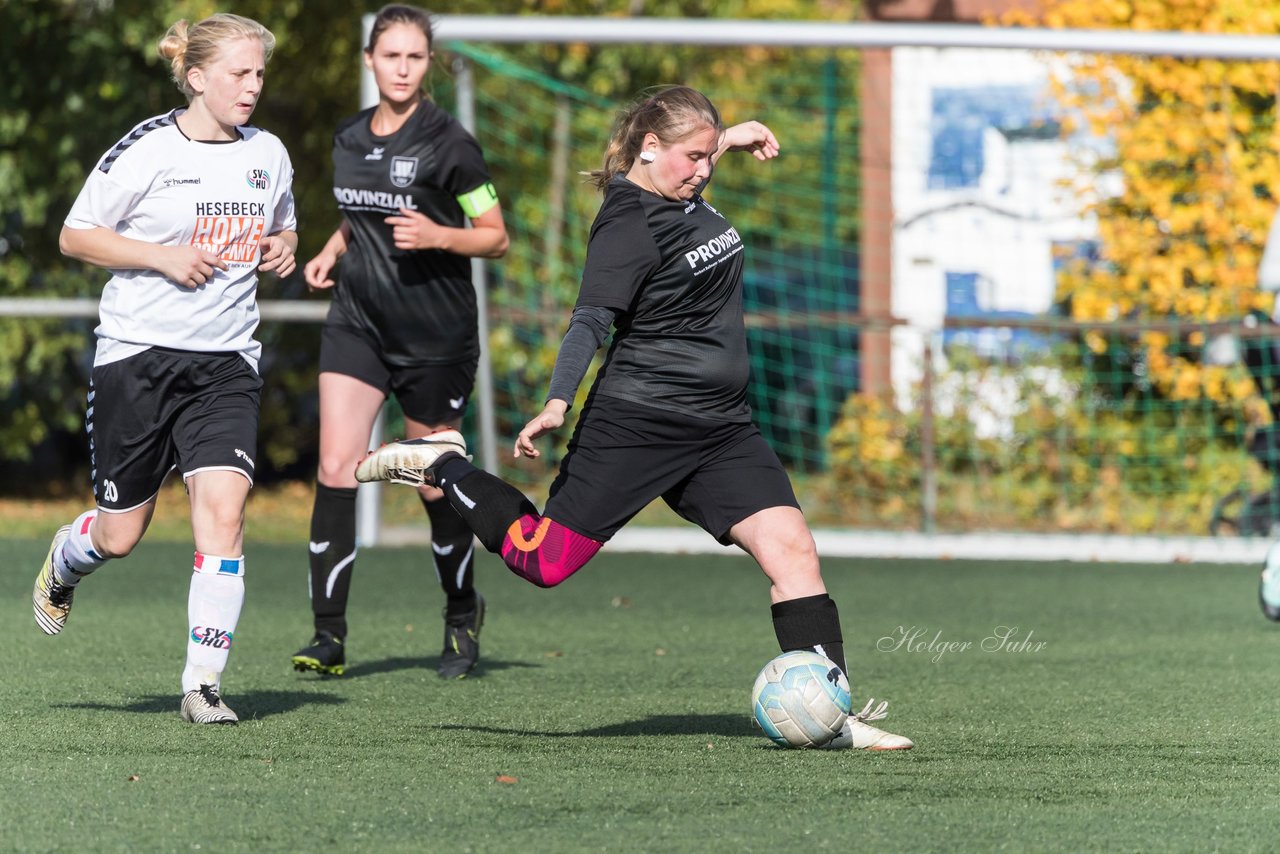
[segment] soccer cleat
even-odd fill
[[[203,683],[198,689],[186,692],[181,700],[181,714],[184,720],[198,724],[211,724],[234,725],[238,723],[238,716],[222,700],[216,687]]]
[[[1272,544],[1267,552],[1259,584],[1259,603],[1263,613],[1269,620],[1280,621],[1280,541]]]
[[[881,751],[886,750],[907,750],[914,747],[914,743],[906,737],[887,732],[869,724],[868,721],[880,720],[887,716],[887,700],[872,708],[875,703],[874,698],[869,700],[861,712],[849,715],[839,734],[831,741],[822,746],[822,749],[860,749]]]
[[[291,659],[294,669],[301,672],[312,671],[325,675],[341,676],[345,669],[345,649],[343,639],[326,630],[317,630],[311,644],[295,653]]]
[[[462,679],[475,667],[479,657],[478,637],[483,624],[485,609],[484,599],[477,594],[475,610],[451,618],[446,612],[445,619],[444,645],[437,672],[441,678]]]
[[[45,561],[38,574],[33,590],[33,605],[35,620],[42,631],[48,635],[56,635],[65,627],[73,601],[75,587],[58,583],[53,564],[53,556],[58,547],[70,537],[71,526],[67,525],[58,529],[55,534]]]
[[[387,481],[414,486],[433,485],[433,479],[430,469],[443,455],[450,453],[466,456],[466,442],[458,430],[444,430],[418,439],[402,440],[388,443],[369,454],[358,463],[355,474],[359,482]]]

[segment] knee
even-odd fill
[[[793,546],[804,560],[810,560],[816,563],[818,559],[816,544],[811,532],[806,528],[801,536],[798,537],[798,541]]]
[[[201,502],[201,515],[205,521],[222,529],[240,527],[244,521],[245,511],[247,500],[239,500],[237,496],[215,496],[212,500]]]
[[[353,487],[357,485],[355,478],[355,470],[358,460],[351,459],[346,455],[322,452],[318,461],[317,479],[327,486],[335,488]]]
[[[206,535],[220,540],[235,539],[243,528],[244,520],[244,513],[242,508],[230,502],[218,502],[205,507],[193,519],[194,526],[199,528]]]
[[[92,542],[94,549],[105,559],[116,559],[127,557],[142,538],[140,532],[113,530],[104,526],[100,530],[96,524],[92,534]]]
[[[805,565],[817,562],[817,553],[816,544],[811,532],[807,527],[795,527],[783,531],[773,542],[772,546],[778,554],[779,558],[796,565]]]

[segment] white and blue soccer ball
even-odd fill
[[[838,735],[851,711],[851,693],[845,674],[829,659],[812,651],[793,651],[780,654],[766,664],[757,677],[752,692],[752,704],[754,719],[768,737],[780,746],[790,748],[812,748],[822,746]]]

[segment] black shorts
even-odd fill
[[[381,391],[385,396],[394,393],[404,413],[413,420],[430,425],[456,421],[464,416],[469,398],[473,390],[478,361],[475,357],[459,363],[406,366],[388,365],[376,345],[365,332],[355,327],[326,323],[322,331],[319,365],[319,371],[336,373],[355,378]]]
[[[543,515],[589,538],[605,542],[651,501],[660,497],[679,515],[705,530],[727,546],[731,527],[762,510],[778,506],[799,507],[791,483],[775,452],[751,422],[729,423],[670,413],[617,398],[594,395],[582,412]]]
[[[177,465],[184,478],[205,470],[232,470],[242,472],[252,485],[262,379],[238,353],[208,353],[179,351],[156,347],[115,362],[93,367],[86,424],[90,439],[93,487],[97,505],[106,512],[123,512],[137,508],[155,496],[168,473]]]

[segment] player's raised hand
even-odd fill
[[[258,268],[260,272],[274,272],[277,276],[282,278],[291,274],[296,268],[296,260],[294,248],[291,242],[278,235],[267,235],[260,240],[261,258]]]
[[[534,446],[534,441],[547,433],[562,427],[568,406],[564,400],[552,399],[547,402],[542,412],[528,423],[520,432],[514,444],[514,458],[525,456],[532,458],[540,457],[540,451]]]
[[[752,120],[728,127],[725,131],[721,146],[723,150],[749,152],[758,160],[764,161],[778,156],[780,149],[778,141],[772,131],[760,122]]]
[[[407,250],[445,249],[447,230],[419,212],[401,208],[399,215],[386,217],[384,222],[392,226],[394,244],[398,249]]]
[[[186,246],[157,246],[163,251],[160,257],[160,263],[155,269],[169,279],[183,286],[194,289],[212,279],[215,269],[227,270],[227,264],[214,253],[190,245]]]

